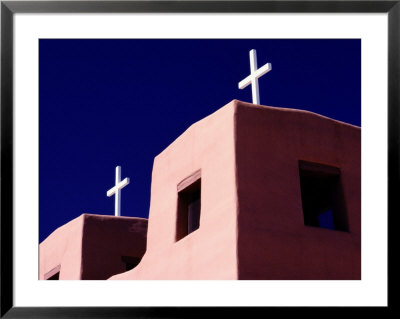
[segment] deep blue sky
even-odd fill
[[[256,48],[259,67],[268,62],[272,63],[272,71],[262,77],[259,82],[261,104],[265,105],[309,110],[339,120],[361,126],[361,40],[59,40],[41,39],[39,43],[39,207],[40,243],[57,228],[83,213],[114,215],[114,198],[106,197],[106,191],[114,185],[116,165],[122,166],[122,179],[129,176],[132,182],[122,190],[121,211],[124,216],[148,217],[153,159],[193,123],[212,113],[234,99],[251,102],[251,88],[238,89],[238,82],[249,74],[249,51]]]

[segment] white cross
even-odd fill
[[[242,89],[246,87],[250,84],[252,85],[252,96],[253,104],[260,104],[259,92],[258,83],[258,78],[259,78],[263,75],[272,70],[272,66],[271,63],[268,63],[261,67],[262,68],[257,69],[257,61],[256,50],[252,49],[249,54],[250,54],[250,75],[241,81],[240,81],[238,85],[239,89]]]
[[[107,196],[109,197],[115,194],[115,216],[120,216],[120,210],[121,190],[122,188],[129,184],[130,181],[129,178],[125,178],[122,182],[121,179],[121,167],[117,165],[116,170],[115,186],[111,188],[111,189],[107,191]]]

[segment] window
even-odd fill
[[[140,257],[122,256],[121,258],[122,260],[125,264],[125,270],[127,271],[131,270],[137,266],[140,262],[142,258]]]
[[[45,274],[44,277],[45,280],[59,280],[60,272],[61,265],[58,265],[50,271]]]
[[[48,280],[59,280],[59,276],[60,272],[57,272],[57,273],[47,279]]]
[[[300,180],[304,225],[337,230],[348,231],[348,225],[346,213],[346,209],[341,182],[340,173],[340,169],[336,167],[303,161],[299,161],[299,166]]]
[[[201,184],[200,171],[198,171],[193,174],[184,180],[179,184],[177,188],[178,192],[178,200],[176,234],[176,242],[199,228],[200,224],[201,200]]]

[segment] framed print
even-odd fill
[[[1,317],[175,317],[204,316],[210,310],[217,314],[286,311],[299,309],[324,311],[325,307],[379,307],[382,312],[390,308],[389,253],[389,212],[399,209],[396,193],[398,188],[399,28],[400,3],[394,1],[67,1],[1,1]]]

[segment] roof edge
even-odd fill
[[[262,105],[253,104],[251,103],[238,100],[233,100],[235,101],[238,108],[243,107],[250,108],[263,109],[277,111],[285,112],[298,113],[311,115],[317,117],[328,120],[348,126],[359,129],[362,127],[355,125],[342,121],[338,120],[311,111],[300,109],[290,108]]]

